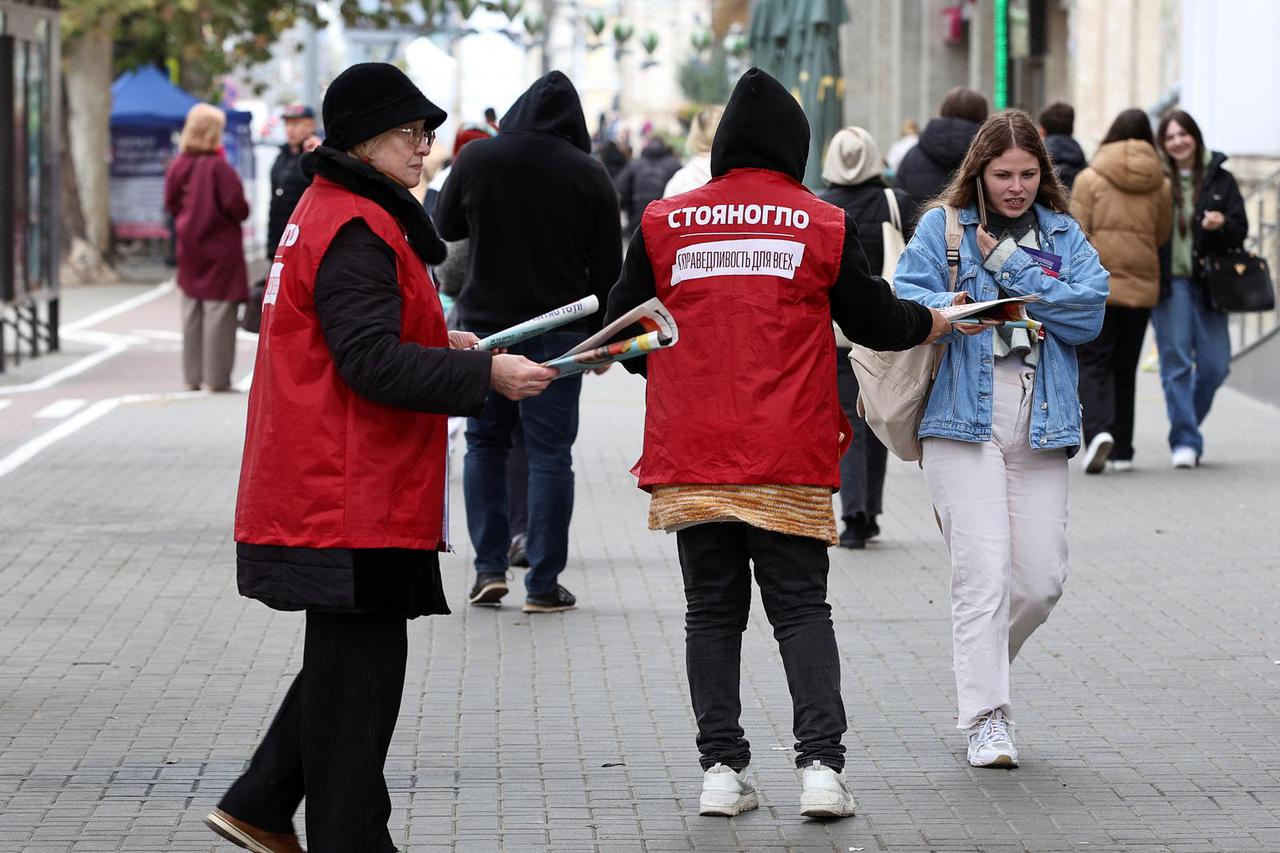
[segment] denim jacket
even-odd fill
[[[1012,250],[996,274],[984,267],[976,236],[977,215],[975,206],[961,210],[958,217],[964,232],[956,290],[966,290],[975,302],[999,298],[997,285],[1012,296],[1040,295],[1040,300],[1027,305],[1027,314],[1044,324],[1045,335],[1035,376],[1029,441],[1033,449],[1066,449],[1070,456],[1078,450],[1081,432],[1081,411],[1077,387],[1078,376],[1075,346],[1093,340],[1101,331],[1110,278],[1076,220],[1036,204],[1040,248],[1063,258],[1059,278],[1048,276],[1028,253]],[[955,331],[939,340],[946,348],[918,435],[980,442],[992,439],[994,328],[972,336]],[[899,296],[938,309],[951,303],[945,239],[945,212],[935,207],[923,215],[895,270],[894,286]]]

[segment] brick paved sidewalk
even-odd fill
[[[764,616],[757,607],[744,646],[744,720],[764,801],[760,810],[729,821],[696,815],[700,775],[683,676],[682,596],[673,539],[644,530],[645,500],[626,473],[639,446],[642,382],[617,371],[586,380],[570,570],[563,579],[584,605],[577,613],[547,616],[466,608],[468,554],[455,469],[453,529],[460,553],[444,560],[455,615],[412,622],[409,679],[388,769],[397,841],[415,851],[865,851],[1280,850],[1280,573],[1280,412],[1224,390],[1208,425],[1206,466],[1190,473],[1168,470],[1159,387],[1150,375],[1141,378],[1137,472],[1097,478],[1072,474],[1072,573],[1062,604],[1013,668],[1023,768],[983,773],[969,768],[954,723],[946,563],[918,469],[896,463],[890,471],[883,539],[862,553],[833,550],[832,588],[850,721],[848,771],[859,800],[858,817],[833,824],[800,820],[785,681]],[[235,595],[230,525],[246,398],[224,395],[121,406],[0,480],[0,823],[0,851],[222,851],[199,818],[242,768],[300,662],[302,616],[275,613]]]

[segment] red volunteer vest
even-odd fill
[[[838,273],[845,233],[843,210],[820,200],[799,183],[776,171],[738,168],[696,190],[650,204],[640,222],[659,297],[680,327],[677,346],[648,355],[647,405],[643,455],[635,470],[641,488],[672,484],[786,484],[839,487],[839,461],[852,432],[839,404],[829,291]]]
[[[442,309],[427,271],[394,218],[379,205],[318,176],[298,204],[282,238],[268,280],[251,392],[236,514],[235,537],[238,542],[309,547],[445,549],[444,518],[447,417],[384,406],[359,397],[339,375],[327,347],[314,307],[314,283],[321,259],[340,227],[358,217],[394,250],[402,305],[401,340],[435,348],[449,345]]]

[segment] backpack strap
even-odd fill
[[[959,221],[959,212],[957,208],[944,204],[945,222],[946,260],[948,267],[948,291],[952,292],[956,290],[960,261],[960,248],[963,237],[963,229]],[[936,345],[931,373],[931,378],[935,379],[939,371],[944,348]]]
[[[960,261],[960,248],[963,236],[963,230],[959,221],[959,212],[957,208],[944,204],[945,221],[946,259],[949,270],[949,291],[956,290]]]
[[[892,188],[886,187],[884,191],[887,201],[891,224],[900,233],[904,233],[902,228],[900,212],[896,196]]]

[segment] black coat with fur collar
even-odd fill
[[[345,382],[360,396],[387,406],[448,415],[478,415],[489,388],[491,353],[431,348],[400,341],[402,304],[394,251],[359,218],[341,228],[328,247],[317,271],[314,299],[319,322],[335,366]],[[313,610],[329,612],[376,612],[408,617],[449,612],[434,552],[397,549],[315,549],[236,543],[240,593],[282,610]],[[444,259],[444,247],[420,204],[402,187],[369,166],[332,149],[321,148],[303,158],[302,168],[309,179],[317,173],[379,204],[397,219],[419,257],[432,264]]]

